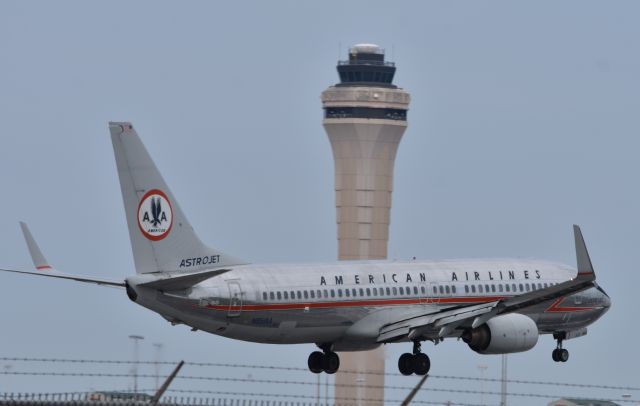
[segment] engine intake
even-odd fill
[[[534,321],[526,315],[514,313],[493,317],[486,323],[474,329],[469,329],[464,332],[462,336],[463,341],[468,344],[471,349],[482,354],[503,354],[527,351],[535,346],[538,340],[538,330]]]

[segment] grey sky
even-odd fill
[[[551,361],[552,340],[545,336],[531,352],[510,356],[510,378],[632,385],[638,384],[637,319],[639,275],[637,264],[640,194],[637,187],[640,90],[638,2],[547,1],[539,2],[155,2],[46,2],[6,1],[0,3],[0,182],[2,193],[0,264],[25,269],[32,267],[17,222],[26,220],[50,261],[66,272],[116,278],[133,272],[133,264],[107,124],[109,120],[132,120],[195,228],[209,244],[256,262],[332,262],[336,256],[333,168],[330,146],[321,124],[320,92],[338,80],[334,65],[354,42],[372,42],[381,45],[398,66],[395,82],[412,94],[408,126],[397,156],[389,253],[392,258],[533,257],[575,264],[571,224],[581,224],[601,284],[614,299],[611,311],[590,329],[589,336],[567,343],[572,359],[562,366]],[[280,347],[237,342],[169,325],[158,316],[129,302],[120,291],[66,282],[3,274],[0,278],[0,356],[130,358],[129,333],[146,335],[141,357],[153,358],[152,341],[165,343],[164,358],[303,366],[313,345]],[[436,347],[424,345],[432,360],[432,374],[478,376],[478,364],[488,364],[487,376],[499,377],[500,357],[480,356],[453,340]],[[125,389],[130,381],[0,376],[0,389],[55,391],[95,388]],[[623,393],[521,386],[513,391],[618,397]],[[478,401],[472,397],[425,391],[418,399]],[[408,349],[407,344],[387,346],[388,372],[394,372],[397,356]],[[479,384],[432,380],[426,387],[479,389]],[[181,382],[182,388],[232,388],[234,384]],[[517,399],[517,405],[544,404],[540,399]],[[392,378],[389,384],[413,384],[417,379]],[[218,370],[190,370],[191,374],[220,375]],[[298,374],[295,379],[315,382],[315,377]],[[403,391],[387,392],[390,398],[402,397]],[[14,363],[13,370],[26,370],[30,366]],[[245,373],[228,369],[226,375]]]

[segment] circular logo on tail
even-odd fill
[[[147,192],[140,201],[138,209],[138,221],[139,227],[143,235],[148,239],[154,241],[158,241],[164,239],[169,233],[171,229],[173,220],[173,216],[171,204],[165,193],[158,189],[154,189]]]

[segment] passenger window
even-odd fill
[[[418,295],[418,287],[416,286],[414,286],[414,295]]]
[[[491,285],[491,290],[492,292],[496,292],[496,287],[495,285]]]
[[[265,300],[266,302],[267,298],[267,293],[265,292],[263,292],[263,300]]]
[[[444,294],[444,289],[442,285],[440,285],[439,288],[439,292],[441,295]]]
[[[522,292],[524,291],[523,284],[520,283],[519,286],[519,291]]]
[[[452,293],[454,293],[455,295],[456,291],[456,286],[454,285],[450,288],[452,289]]]
[[[404,289],[403,287],[399,287],[399,291],[400,295],[403,295],[404,293]]]
[[[435,286],[433,286],[433,293],[436,294],[437,294],[437,287]]]
[[[471,285],[471,289],[472,293],[476,293],[476,289],[475,285]]]
[[[544,283],[544,288],[547,288],[548,286],[548,284],[546,283]]]
[[[288,292],[286,291],[283,292],[284,298],[286,300],[288,300]]]
[[[391,295],[391,292],[389,287],[386,287],[386,295],[389,296]]]
[[[423,295],[426,295],[426,288],[423,286],[421,286],[421,291]]]
[[[271,300],[275,300],[275,297],[274,292],[269,292],[269,295]]]
[[[469,293],[469,286],[467,285],[465,285],[465,293]]]
[[[501,292],[503,291],[503,286],[504,285],[500,284],[498,286],[498,291]]]
[[[371,293],[370,288],[366,288],[366,292],[367,296],[371,296]]]
[[[360,288],[359,290],[359,294],[360,296],[364,296],[364,289]]]
[[[282,296],[280,291],[278,291],[277,294],[277,299],[280,300],[282,299]]]
[[[373,296],[377,296],[377,288],[372,288]]]
[[[478,289],[479,293],[483,293],[483,285],[478,285]]]
[[[485,292],[488,293],[490,292],[490,287],[487,283],[485,286]]]
[[[342,297],[342,289],[337,289],[337,291],[338,297]]]
[[[304,293],[304,298],[307,299],[309,298],[308,293],[309,292],[305,290]]]
[[[505,284],[505,286],[506,292],[510,292],[510,286],[509,284]]]
[[[350,291],[349,289],[345,289],[345,295],[346,297],[350,297]]]
[[[335,291],[332,289],[331,288],[330,293],[331,297],[334,298],[335,296]]]
[[[323,290],[323,296],[324,298],[328,298],[328,292],[327,290]]]
[[[525,286],[527,292],[528,292],[530,291],[530,287],[529,283],[526,283]]]
[[[354,287],[354,289],[352,289],[352,296],[355,297],[357,296],[357,291]]]
[[[540,283],[538,283],[538,288],[539,290],[542,289],[542,284]]]
[[[450,289],[449,285],[446,285],[445,288],[446,293],[448,294],[450,293]]]
[[[309,292],[310,294],[310,296],[313,300],[315,297],[315,292],[312,290],[310,290]]]
[[[392,289],[393,295],[396,296],[397,294],[397,288],[394,286]]]
[[[320,298],[322,297],[322,293],[321,290],[317,290],[317,298],[321,299]]]
[[[297,297],[298,299],[302,299],[302,296],[301,291],[297,291]]]

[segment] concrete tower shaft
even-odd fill
[[[398,146],[407,125],[407,112],[410,100],[409,94],[392,83],[396,68],[392,62],[385,61],[383,49],[371,44],[360,44],[350,49],[349,61],[339,61],[337,68],[341,82],[324,91],[321,96],[324,112],[323,124],[332,146],[335,168],[335,180],[338,239],[338,259],[346,260],[386,259],[393,185],[394,164]],[[343,404],[345,399],[357,399],[349,404],[379,406],[384,406],[384,348],[369,351],[341,353],[341,370],[354,372],[338,372],[336,377],[335,404]]]

